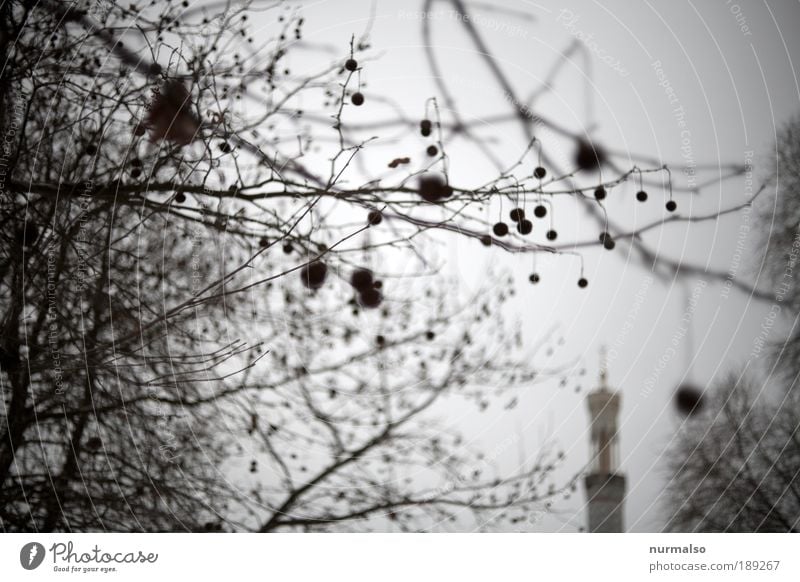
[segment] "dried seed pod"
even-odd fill
[[[321,261],[315,261],[303,267],[300,272],[301,280],[306,287],[313,290],[321,288],[325,281],[328,269],[326,264]]]
[[[166,82],[153,100],[144,124],[150,131],[151,139],[155,141],[164,139],[180,145],[187,145],[194,140],[200,128],[200,123],[191,110],[190,94],[182,82],[175,80],[171,80]]]
[[[373,286],[374,279],[373,274],[369,269],[363,268],[358,268],[351,274],[350,283],[357,291],[362,291]]]
[[[675,405],[679,412],[686,416],[689,416],[698,413],[703,407],[704,402],[702,390],[691,384],[681,384],[675,392],[674,401]]]

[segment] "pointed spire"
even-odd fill
[[[600,370],[599,375],[600,383],[600,387],[606,389],[608,388],[608,378],[607,380],[608,372],[607,351],[605,345],[601,345],[600,350]]]

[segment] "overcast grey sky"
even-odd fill
[[[533,109],[574,132],[584,133],[608,148],[669,163],[677,186],[692,181],[680,169],[682,165],[707,167],[694,178],[698,184],[718,177],[724,164],[743,164],[752,156],[754,188],[767,173],[777,127],[798,110],[799,92],[793,61],[800,58],[800,5],[796,2],[602,2],[536,3],[517,0],[470,5],[474,23],[518,95],[527,97],[543,85],[553,65],[577,37],[585,48],[567,55],[567,62]],[[584,252],[588,291],[577,289],[578,263],[566,257],[539,258],[537,268],[544,281],[535,287],[527,283],[532,257],[512,257],[497,251],[478,253],[474,244],[449,241],[447,270],[469,289],[484,278],[488,264],[512,268],[517,277],[514,309],[522,318],[526,341],[532,344],[554,325],[563,343],[542,366],[579,360],[576,372],[562,388],[556,380],[525,390],[516,409],[495,408],[480,416],[471,408],[439,411],[439,415],[491,451],[500,467],[513,468],[550,438],[567,454],[558,476],[566,480],[588,461],[586,393],[596,383],[599,346],[609,346],[610,381],[623,393],[621,467],[628,477],[627,525],[631,531],[654,531],[663,524],[663,508],[657,503],[666,478],[660,455],[681,423],[669,401],[676,386],[686,380],[702,386],[751,359],[755,341],[771,305],[709,277],[664,281],[654,276],[623,243],[612,253],[597,249]],[[362,75],[365,96],[388,95],[409,117],[421,117],[427,97],[442,98],[426,59],[421,28],[426,17],[432,29],[436,54],[462,117],[479,125],[500,159],[517,160],[527,141],[518,126],[493,122],[493,116],[511,113],[513,106],[470,41],[449,2],[435,2],[427,13],[420,1],[303,2],[304,40],[346,51],[351,34],[359,35],[370,27],[371,48]],[[737,277],[760,286],[758,268],[763,239],[754,229],[755,213],[737,212],[714,222],[667,225],[644,235],[653,250],[672,259],[723,272],[735,269]],[[699,216],[745,202],[749,186],[745,176],[704,187],[700,195],[676,193],[680,214]],[[614,220],[630,229],[662,218],[666,189],[652,187],[649,205],[633,203],[635,184],[629,183],[612,191],[607,207]],[[450,146],[451,181],[461,184],[481,183],[495,171],[477,148],[457,141]],[[556,514],[534,519],[522,529],[537,531],[576,531],[584,522],[582,486],[576,494],[555,504]],[[595,239],[596,228],[583,232],[590,220],[567,200],[554,208],[563,240]],[[571,149],[549,131],[538,134],[549,155],[567,165]],[[391,111],[379,103],[347,112],[351,122],[369,122]],[[316,69],[321,54],[310,51],[291,64],[298,71]]]

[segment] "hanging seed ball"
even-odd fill
[[[669,200],[666,204],[666,210],[670,212],[674,212],[677,208],[677,203],[673,200]]]
[[[495,236],[502,237],[507,235],[509,231],[507,223],[502,222],[497,222],[493,227],[493,232]]]
[[[131,165],[136,168],[141,168],[142,166],[143,165],[141,160],[137,158],[133,158],[131,161]]]
[[[184,193],[180,191],[176,193],[175,198],[175,202],[179,203],[180,204],[185,202],[186,201],[186,197]]]
[[[136,178],[137,178],[142,174],[141,169],[137,168],[133,168],[130,173],[131,177]]]
[[[379,307],[383,298],[382,293],[376,289],[371,287],[359,293],[358,300],[359,303],[362,307],[371,309]]]
[[[345,69],[352,72],[354,71],[358,68],[358,64],[356,60],[352,58],[350,58],[346,60],[345,65]]]
[[[510,211],[509,215],[510,219],[514,222],[520,222],[525,219],[525,213],[524,209],[519,208],[515,208]]]
[[[375,226],[380,224],[383,220],[382,213],[376,210],[373,210],[368,213],[367,221],[369,225]]]
[[[533,224],[530,220],[524,219],[517,224],[517,229],[519,233],[523,235],[527,235],[531,233],[533,228]]]
[[[547,210],[546,206],[540,204],[535,207],[534,211],[534,215],[538,218],[542,218],[546,216],[547,214]]]
[[[293,246],[289,243],[285,243],[282,248],[283,248],[283,252],[286,254],[289,254],[293,252]]]
[[[134,135],[137,136],[142,136],[145,134],[146,130],[145,126],[142,124],[138,124],[134,129]]]
[[[582,277],[578,280],[578,286],[581,288],[586,288],[588,285],[588,280]]]
[[[376,289],[380,289],[384,286],[383,285],[382,281],[378,280],[375,280],[373,284],[373,287]]]
[[[580,170],[589,171],[597,171],[606,161],[607,157],[603,149],[581,138],[578,142],[575,153],[575,164]]]
[[[491,236],[487,235],[482,235],[480,238],[481,243],[485,246],[491,246],[492,242],[492,240]]]
[[[452,189],[441,175],[434,173],[421,176],[419,179],[419,193],[422,198],[428,202],[433,203],[437,203],[452,195]]]
[[[264,248],[268,246],[269,246],[269,241],[267,237],[261,237],[259,241],[259,243],[260,247]]]
[[[611,236],[607,231],[606,233],[605,231],[600,233],[599,238],[600,243],[604,243],[607,239],[611,238]]]
[[[374,280],[373,274],[369,269],[359,268],[352,272],[350,280],[351,284],[356,290],[361,291],[372,287]]]
[[[551,229],[546,233],[546,237],[547,239],[552,241],[557,239],[558,233],[557,235],[557,231]]]
[[[230,145],[227,141],[221,141],[219,145],[219,149],[224,153],[230,153],[232,149]]]
[[[427,147],[426,152],[428,156],[433,157],[437,155],[438,153],[438,149],[435,145],[431,145]]]
[[[313,290],[321,288],[325,281],[327,274],[327,265],[321,261],[315,261],[303,267],[300,272],[301,280],[306,287]]]
[[[681,384],[675,392],[674,400],[675,406],[682,415],[689,416],[695,414],[703,408],[703,392],[698,388],[690,384]]]
[[[98,437],[90,437],[87,441],[87,446],[90,450],[95,451],[99,449],[101,447],[102,443],[101,439]]]
[[[435,340],[435,334],[433,331],[429,330],[428,330],[425,335],[427,340],[431,342],[434,338]]]
[[[386,341],[385,337],[383,335],[379,335],[377,336],[376,337],[376,342],[379,347],[383,347],[385,345]]]
[[[614,240],[610,237],[608,237],[603,241],[603,245],[606,250],[612,250],[614,249],[616,244]]]
[[[354,92],[351,97],[351,101],[355,106],[359,106],[363,105],[364,101],[364,95],[360,92]]]
[[[93,145],[88,145],[86,149],[86,153],[91,156],[95,155],[97,152],[97,148]]]
[[[529,280],[532,284],[536,284],[540,281],[540,277],[538,273],[534,273],[529,276]]]
[[[432,122],[427,119],[423,119],[420,123],[420,132],[423,137],[427,137],[431,134],[432,128]]]
[[[640,191],[636,193],[636,197],[637,201],[641,202],[645,202],[647,200],[648,196],[647,192],[643,190]]]
[[[540,166],[535,168],[534,173],[534,177],[538,179],[541,179],[545,177],[547,172],[546,172],[545,168],[544,168]]]
[[[601,185],[596,188],[594,192],[594,196],[596,200],[601,201],[605,199],[607,194],[606,189]]]

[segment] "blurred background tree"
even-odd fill
[[[759,270],[769,284],[773,303],[767,328],[781,339],[764,339],[763,354],[769,356],[762,365],[732,373],[717,382],[687,407],[688,417],[681,427],[668,452],[672,477],[665,507],[668,513],[667,529],[676,531],[745,532],[796,532],[800,523],[800,405],[797,386],[800,363],[798,320],[800,302],[797,281],[800,253],[800,119],[795,118],[784,126],[779,135],[768,181],[775,187],[776,196],[760,201],[758,230],[766,252]],[[786,336],[780,335],[781,322],[787,325]]]
[[[669,465],[672,475],[668,490],[667,507],[669,514],[666,529],[673,531],[708,532],[797,532],[800,518],[800,443],[798,436],[800,409],[796,391],[785,392],[779,399],[765,391],[765,384],[745,375],[732,374],[712,387],[704,400],[703,409],[692,416],[681,429],[672,446]]]

